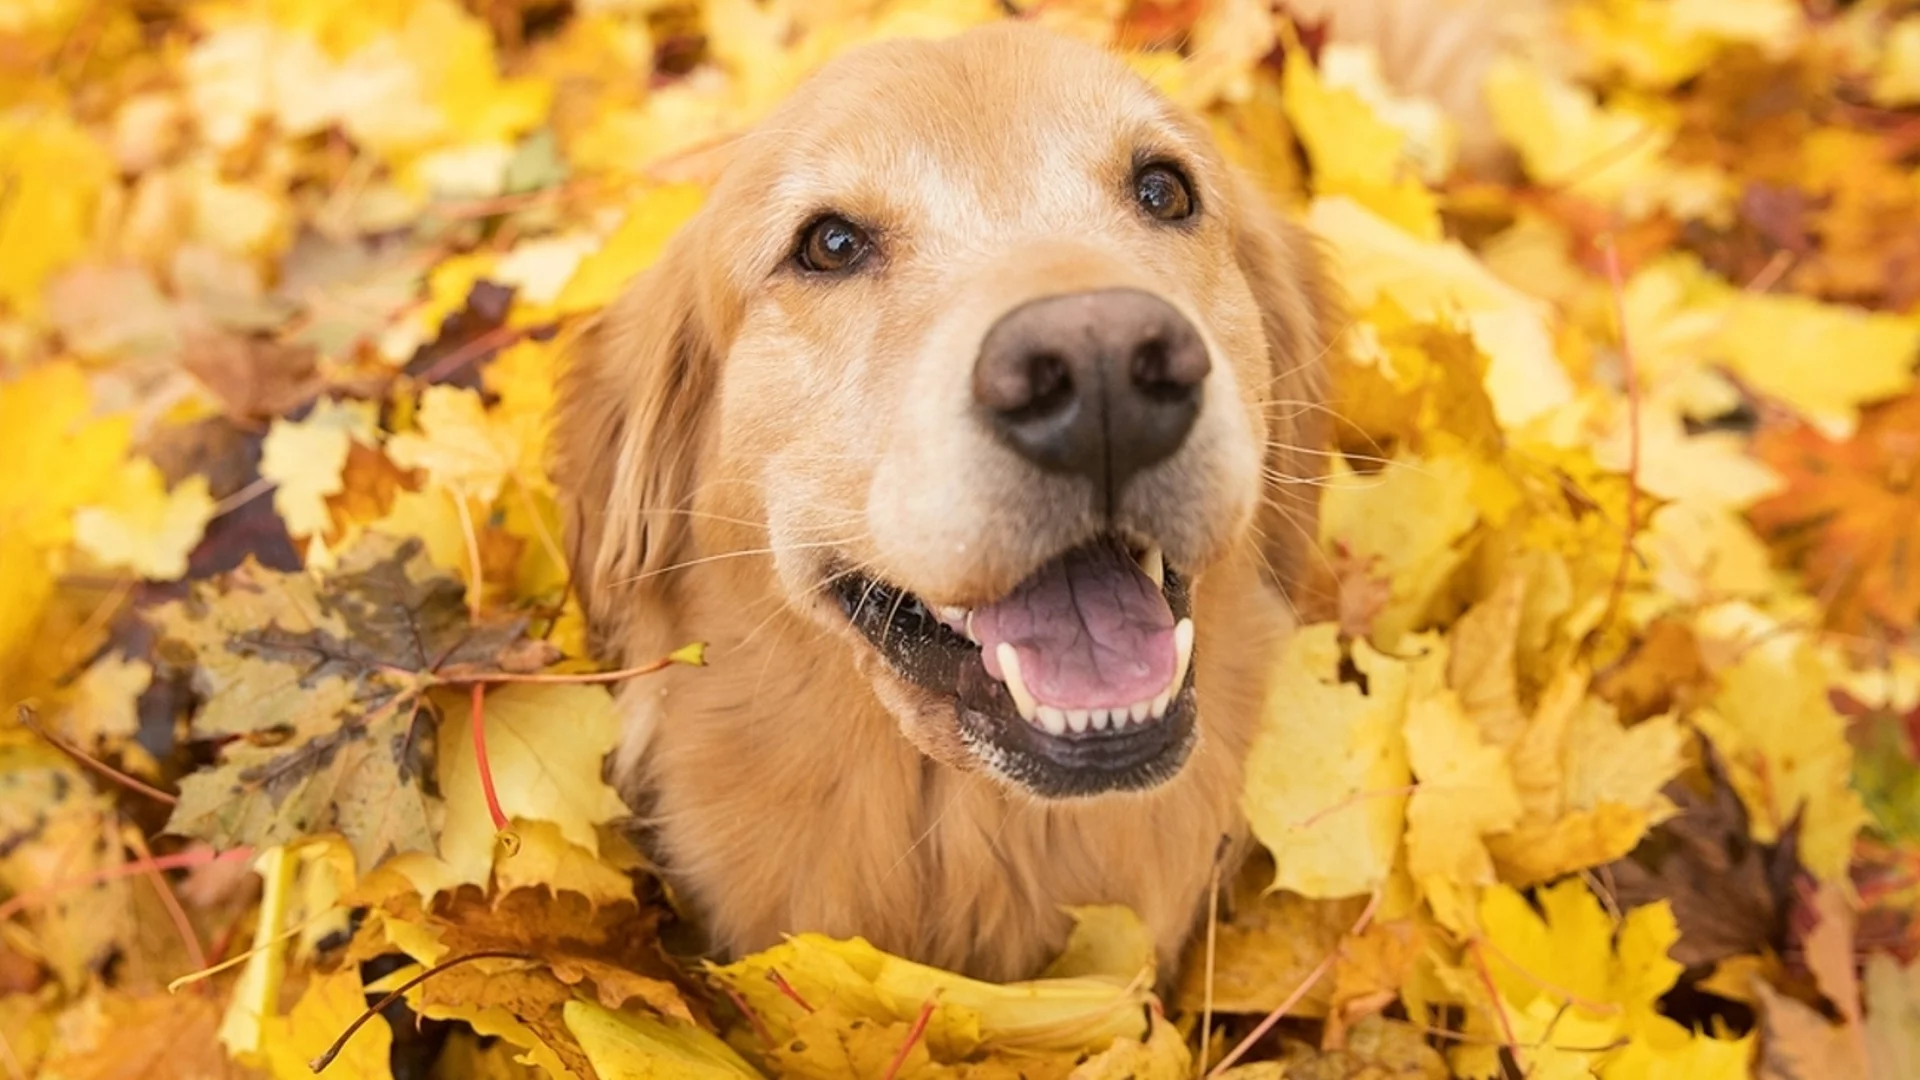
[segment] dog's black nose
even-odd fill
[[[986,335],[973,374],[973,396],[996,434],[1008,445],[1043,469],[1088,477],[1111,508],[1131,476],[1171,455],[1185,441],[1200,407],[1201,384],[1211,368],[1206,349],[1193,325],[1166,301],[1138,289],[1114,288],[1046,297],[1022,304],[1003,315]]]

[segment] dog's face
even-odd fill
[[[754,548],[768,551],[781,601],[844,642],[913,743],[934,758],[1055,798],[1150,787],[1177,773],[1198,737],[1193,686],[1194,582],[1238,548],[1257,546],[1279,588],[1296,572],[1310,526],[1310,450],[1325,319],[1312,255],[1248,196],[1197,121],[1175,110],[1114,58],[1034,29],[1004,24],[942,42],[894,42],[834,62],[738,147],[703,211],[588,341],[564,390],[557,432],[592,616],[615,626],[646,597],[670,594],[674,566]]]

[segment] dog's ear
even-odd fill
[[[1342,306],[1317,241],[1301,227],[1278,216],[1257,186],[1244,177],[1237,177],[1234,249],[1237,263],[1258,305],[1268,348],[1268,385],[1254,395],[1267,417],[1268,439],[1262,505],[1258,523],[1273,584],[1287,594],[1297,607],[1319,612],[1329,598],[1331,584],[1317,541],[1320,480],[1325,474],[1330,426],[1326,400],[1330,354],[1342,329]]]
[[[666,569],[687,558],[690,541],[689,509],[706,432],[705,415],[714,398],[720,373],[710,312],[703,309],[693,253],[700,248],[691,224],[672,241],[658,262],[642,274],[571,342],[558,382],[552,429],[553,467],[569,534],[568,550],[573,582],[588,618],[596,651],[618,651],[639,605],[664,594]]]

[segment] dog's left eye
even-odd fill
[[[865,258],[872,246],[869,234],[857,224],[837,215],[827,215],[812,222],[803,233],[794,258],[802,268],[815,273],[838,273],[850,270]]]
[[[1136,173],[1134,180],[1134,194],[1136,202],[1148,215],[1160,221],[1173,222],[1184,220],[1195,212],[1195,199],[1191,186],[1185,175],[1172,165],[1158,163],[1145,166]]]

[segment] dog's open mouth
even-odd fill
[[[1195,730],[1190,672],[1195,633],[1186,581],[1166,566],[1158,548],[1131,546],[1117,537],[1104,537],[1054,557],[998,601],[970,609],[930,607],[910,593],[872,578],[841,574],[832,587],[846,615],[899,676],[933,692],[953,695],[962,737],[987,766],[1039,795],[1064,797],[1152,787],[1176,773],[1192,748]]]

